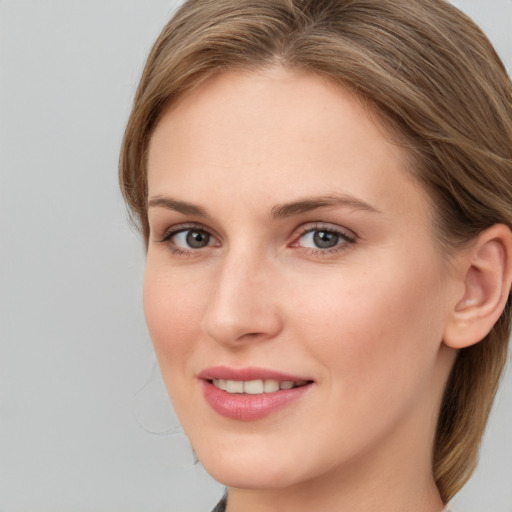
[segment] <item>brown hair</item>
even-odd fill
[[[120,158],[120,184],[126,201],[147,242],[148,237],[146,159],[152,132],[165,108],[208,78],[228,68],[258,69],[279,62],[288,67],[304,69],[330,78],[366,100],[409,150],[414,162],[412,171],[429,191],[435,207],[435,221],[439,240],[448,254],[493,224],[503,223],[512,228],[512,85],[502,63],[486,37],[470,19],[444,0],[189,0],[177,12],[163,30],[150,53],[135,98],[133,109],[127,125]],[[510,294],[505,310],[494,328],[482,342],[460,351],[447,385],[440,412],[433,456],[434,476],[443,499],[447,501],[459,490],[475,468],[480,442],[506,359],[511,320]]]

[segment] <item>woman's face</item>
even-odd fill
[[[426,192],[408,175],[405,151],[394,145],[356,97],[328,81],[303,72],[273,68],[256,73],[227,72],[204,83],[163,116],[152,137],[148,161],[150,234],[144,288],[145,314],[161,370],[177,414],[201,462],[214,477],[228,486],[267,489],[304,485],[320,478],[380,474],[385,467],[395,466],[388,478],[400,478],[400,467],[413,474],[430,466],[431,441],[443,387],[454,356],[441,342],[452,302],[452,282],[432,238],[432,215]]]

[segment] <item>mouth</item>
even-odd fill
[[[245,380],[211,379],[209,382],[219,389],[231,394],[248,394],[253,395],[267,393],[273,393],[282,390],[289,390],[295,388],[304,386],[312,381],[302,380],[297,381],[289,380],[265,379]]]
[[[215,367],[201,372],[198,376],[202,386],[203,395],[208,405],[218,414],[230,419],[246,421],[258,420],[284,409],[294,402],[303,400],[315,386],[315,382],[306,378],[260,368],[253,368],[237,369],[225,367]]]

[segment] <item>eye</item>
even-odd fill
[[[218,246],[219,244],[218,240],[207,231],[199,227],[193,226],[180,226],[175,226],[166,232],[159,242],[165,244],[170,248],[172,252],[179,254],[191,253],[210,246]]]
[[[178,247],[182,249],[200,249],[207,246],[211,245],[211,235],[205,231],[196,229],[188,229],[177,232],[170,237],[170,240]]]
[[[355,242],[356,236],[347,230],[346,232],[340,228],[329,227],[325,226],[313,226],[309,225],[304,227],[300,236],[292,245],[294,247],[301,247],[314,252],[323,253],[332,252],[343,248]]]
[[[300,238],[302,246],[307,247],[313,248],[328,249],[335,247],[339,243],[340,239],[340,235],[332,231],[322,230],[314,230],[307,233]]]

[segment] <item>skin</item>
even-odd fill
[[[164,379],[182,426],[206,471],[229,488],[228,511],[328,510],[440,512],[443,506],[432,477],[431,458],[433,437],[442,392],[456,353],[442,342],[450,315],[463,292],[434,241],[431,204],[425,190],[407,173],[407,154],[395,145],[354,94],[309,73],[275,67],[257,72],[227,72],[205,82],[162,116],[151,140],[148,168],[150,234],[144,285],[145,315]],[[217,364],[237,368],[256,366],[302,376],[315,381],[310,390],[291,406],[255,421],[239,421],[216,414],[204,399],[198,373]],[[322,229],[340,232],[337,245],[329,249],[316,247],[313,235]],[[190,227],[210,235],[208,245],[195,249],[186,244]],[[301,203],[303,208],[285,208],[281,206],[314,198],[344,199],[333,204]],[[168,199],[193,205],[196,209],[178,207]]]

